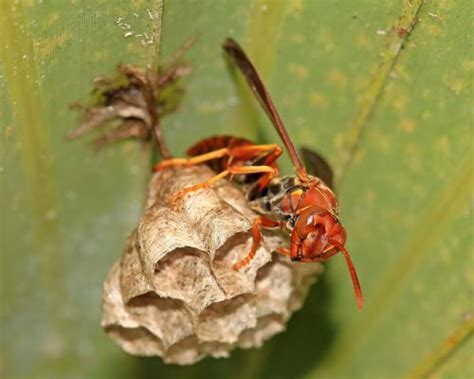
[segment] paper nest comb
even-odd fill
[[[243,193],[228,181],[222,180],[210,189],[200,190],[187,195],[174,206],[169,203],[169,197],[183,188],[210,178],[214,173],[204,165],[184,168],[165,170],[154,174],[151,179],[146,207],[138,226],[127,240],[123,256],[111,268],[103,288],[102,320],[101,324],[108,334],[128,353],[143,356],[161,356],[166,363],[191,364],[207,356],[227,357],[232,349],[258,347],[267,339],[283,330],[292,313],[301,307],[310,287],[322,269],[321,264],[293,264],[287,258],[272,252],[278,247],[287,246],[288,242],[279,233],[264,231],[263,242],[251,264],[236,272],[231,266],[247,254],[252,243],[251,220],[257,216],[249,207]]]

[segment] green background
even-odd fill
[[[473,151],[472,116],[472,2],[464,1],[289,0],[285,1],[101,0],[2,1],[0,5],[1,265],[1,347],[0,376],[7,378],[211,378],[392,378],[409,377],[474,378],[472,328],[474,273],[472,229]],[[196,35],[197,42],[184,59],[193,65],[194,73],[184,81],[186,93],[179,111],[163,121],[168,144],[177,156],[199,139],[216,134],[232,134],[263,142],[279,142],[276,133],[241,82],[236,86],[219,46],[227,35],[239,39],[261,72],[296,144],[309,146],[326,156],[336,171],[342,218],[349,235],[348,247],[359,272],[366,300],[363,311],[357,312],[348,273],[341,256],[332,259],[323,278],[311,291],[305,307],[291,318],[287,331],[269,341],[260,350],[236,351],[226,360],[206,359],[191,367],[164,366],[158,358],[135,358],[123,353],[99,328],[101,285],[111,264],[120,256],[126,238],[137,223],[144,200],[152,153],[131,140],[93,155],[86,140],[65,144],[64,135],[77,124],[78,115],[68,109],[70,102],[87,99],[93,77],[112,73],[117,63],[151,64],[158,48],[136,34],[151,34],[154,27],[161,31],[160,59],[171,55],[186,39]],[[125,22],[135,34],[126,38],[122,28]],[[283,158],[284,171],[291,172],[289,161]],[[412,33],[395,32],[399,24]],[[163,14],[151,20],[149,12]]]

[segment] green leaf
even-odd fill
[[[0,85],[2,252],[1,273],[2,377],[17,378],[217,377],[234,378],[369,378],[422,377],[461,378],[474,376],[472,330],[473,249],[471,192],[473,187],[472,100],[471,4],[466,1],[342,1],[309,0],[145,1],[11,1],[0,3]],[[201,138],[217,134],[232,134],[263,142],[278,142],[278,137],[241,79],[237,79],[223,58],[220,43],[230,35],[241,42],[265,79],[295,144],[308,146],[323,154],[335,168],[342,218],[348,233],[348,245],[361,278],[366,302],[362,311],[357,311],[350,281],[342,256],[330,260],[323,280],[315,285],[304,308],[291,319],[287,330],[257,350],[236,351],[226,360],[207,359],[191,367],[166,366],[158,359],[133,358],[122,352],[99,328],[101,283],[113,261],[120,255],[127,236],[137,222],[144,199],[151,154],[132,142],[111,147],[98,154],[92,154],[86,142],[65,143],[64,135],[77,125],[77,115],[67,109],[71,102],[87,99],[94,76],[111,74],[118,63],[153,64],[159,49],[148,41],[154,30],[161,32],[160,60],[170,56],[188,37],[197,36],[197,43],[184,57],[196,70],[185,82],[186,94],[178,111],[164,120],[164,132],[172,151],[178,155]],[[292,172],[288,158],[282,159],[283,172]]]

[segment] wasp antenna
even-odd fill
[[[306,170],[299,155],[290,138],[282,120],[274,104],[268,91],[254,66],[240,45],[233,38],[227,38],[224,42],[222,47],[225,51],[232,59],[244,76],[251,89],[274,126],[283,142],[286,147],[298,175],[302,180],[307,181],[308,177]]]
[[[342,244],[333,240],[328,241],[333,245],[344,255],[351,277],[354,289],[357,302],[358,309],[361,309],[363,304],[363,296],[360,284],[356,270],[353,264],[349,253]]]

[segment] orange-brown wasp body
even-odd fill
[[[288,230],[291,241],[290,248],[279,248],[277,252],[289,256],[293,261],[308,262],[323,262],[339,252],[344,255],[352,280],[359,309],[363,302],[361,289],[357,275],[348,252],[345,248],[346,232],[339,220],[339,206],[335,195],[331,189],[332,177],[329,167],[325,161],[316,154],[307,152],[319,168],[316,177],[308,174],[289,136],[269,94],[253,65],[240,46],[233,39],[227,39],[224,43],[223,48],[243,74],[257,98],[278,132],[296,169],[296,175],[280,177],[276,161],[282,153],[282,149],[276,144],[258,145],[242,138],[223,136],[211,137],[200,142],[188,150],[188,158],[175,158],[164,160],[155,166],[156,170],[182,165],[189,165],[205,163],[215,171],[216,175],[208,181],[186,188],[175,195],[172,201],[178,201],[186,194],[196,190],[208,187],[219,180],[227,177],[235,180],[244,187],[250,205],[260,216],[255,219],[252,226],[253,244],[247,256],[232,266],[237,270],[247,265],[254,257],[261,241],[261,228],[280,228]]]

